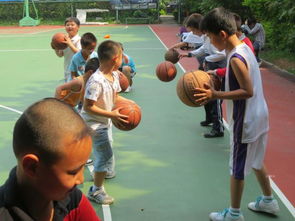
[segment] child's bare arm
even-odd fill
[[[67,44],[70,49],[75,53],[77,53],[79,50],[73,43],[68,35],[67,37],[66,35],[64,43]]]
[[[71,81],[61,85],[56,88],[55,94],[55,98],[60,99],[61,99],[62,91],[68,91],[79,92],[81,90],[82,86],[82,82],[78,79],[75,79]]]
[[[240,89],[225,92],[223,91],[216,91],[208,85],[207,84],[206,89],[198,88],[196,88],[196,92],[194,96],[197,98],[196,101],[205,103],[212,99],[227,99],[234,100],[245,99],[249,98],[253,96],[253,88],[252,84],[248,70],[246,66],[240,59],[236,58],[232,58],[230,62],[231,62],[231,66],[235,75],[240,86]]]
[[[116,109],[112,111],[107,111],[95,105],[95,101],[91,100],[87,99],[84,99],[84,107],[85,111],[86,111],[90,113],[102,116],[109,118],[110,118],[114,121],[118,122],[120,125],[120,122],[124,122],[127,123],[129,122],[125,119],[128,119],[128,116],[120,114],[120,112],[119,114],[120,108]]]
[[[179,48],[187,45],[187,43],[185,42],[181,42],[177,43],[170,47],[169,49]]]

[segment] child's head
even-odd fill
[[[242,31],[241,24],[242,26],[242,21],[241,17],[237,14],[236,13],[232,13],[234,17],[236,25],[237,30],[237,34],[241,33]]]
[[[65,23],[65,29],[67,33],[68,33],[70,38],[75,36],[78,32],[80,25],[80,21],[76,18],[74,17],[70,17],[66,19],[64,25]]]
[[[97,43],[97,39],[96,38],[92,33],[88,32],[88,33],[83,34],[81,38],[81,41],[82,53],[89,56],[95,49]]]
[[[87,76],[88,79],[99,67],[99,62],[98,58],[91,58],[91,59],[87,61],[85,68],[85,71],[84,76]]]
[[[109,40],[102,42],[98,47],[97,54],[98,52],[99,61],[101,65],[103,63],[113,67],[113,70],[116,70],[121,66],[122,62],[122,50],[121,45],[117,42],[110,40]]]
[[[71,107],[56,99],[52,98],[46,98],[30,106],[21,116],[16,122],[13,133],[13,149],[18,162],[17,168],[19,181],[23,184],[31,188],[35,189],[37,194],[48,200],[60,200],[66,197],[71,190],[77,185],[82,184],[84,179],[83,174],[84,166],[91,152],[91,138],[90,131],[82,119]]]
[[[186,26],[188,30],[193,32],[193,34],[198,35],[202,35],[202,33],[200,29],[200,25],[203,17],[202,15],[197,13],[194,13],[190,15],[186,20]]]
[[[253,28],[257,22],[256,18],[252,17],[251,17],[247,19],[247,23],[250,28]]]
[[[233,15],[234,14],[229,11],[222,8],[216,8],[212,10],[203,18],[201,25],[201,29],[209,36],[211,42],[216,48],[220,50],[224,50],[226,47],[226,41],[228,37],[233,35],[236,34],[237,30],[235,19]]]

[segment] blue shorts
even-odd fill
[[[106,172],[108,169],[108,165],[112,164],[113,159],[112,142],[110,136],[111,132],[111,128],[101,128],[96,130],[92,137],[93,145],[93,153],[95,158],[94,161],[94,171],[97,172]]]

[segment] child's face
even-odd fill
[[[191,27],[190,29],[193,33],[195,35],[201,36],[203,34],[202,31],[199,30],[199,29]]]
[[[84,182],[84,178],[83,173],[85,164],[91,152],[92,144],[91,137],[88,136],[78,141],[74,141],[66,136],[61,142],[61,147],[63,156],[57,162],[50,166],[41,163],[38,176],[36,182],[36,187],[41,194],[45,199],[50,200],[61,200],[65,198],[71,191],[76,186]]]
[[[96,42],[94,42],[92,43],[86,47],[84,48],[82,48],[82,53],[86,55],[87,57],[94,51],[96,46]]]
[[[225,49],[226,49],[225,37],[223,33],[220,32],[218,35],[211,33],[206,33],[207,35],[210,39],[211,44],[212,44],[220,51],[224,50]]]
[[[70,37],[73,37],[78,33],[79,27],[75,22],[71,21],[67,22],[65,25],[65,29],[67,33],[68,33]]]

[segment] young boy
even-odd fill
[[[244,31],[245,29],[247,33],[254,36],[254,40],[253,44],[257,61],[259,64],[259,65],[261,64],[261,60],[259,57],[259,53],[264,46],[265,42],[265,32],[263,27],[261,23],[258,23],[256,19],[254,18],[249,18],[246,25],[243,25]]]
[[[99,65],[99,63],[98,58],[93,58],[89,60],[88,60],[85,67],[85,71],[84,75],[78,77],[66,83],[61,85],[56,88],[55,97],[56,98],[72,106],[73,107],[78,106],[79,102],[83,102],[85,89],[85,85],[91,75],[98,69]]]
[[[203,45],[197,49],[188,53],[184,54],[180,54],[180,57],[197,57],[199,64],[199,69],[205,71],[225,67],[226,63],[225,57],[226,59],[225,51],[219,51],[210,43],[210,39],[205,35]],[[222,113],[221,100],[217,99],[204,104],[205,114],[205,120],[200,122],[200,126],[208,126],[211,124],[213,124],[210,132],[204,134],[205,139],[206,138],[224,137],[224,129],[222,117]],[[200,24],[203,18],[200,14],[198,21],[194,15],[194,17],[190,16],[187,22],[189,25],[190,23],[194,24],[195,29],[194,29],[196,33],[203,33],[200,28]]]
[[[197,88],[195,95],[198,101],[206,102],[213,99],[228,99],[233,101],[227,102],[227,119],[230,127],[231,147],[230,163],[231,175],[231,204],[229,209],[225,209],[223,212],[210,214],[210,219],[214,221],[243,221],[244,218],[240,210],[240,206],[244,183],[244,176],[250,172],[250,168],[254,170],[262,190],[264,196],[257,198],[257,202],[252,202],[248,204],[248,208],[254,211],[260,211],[274,214],[279,211],[278,203],[273,197],[269,179],[263,161],[265,153],[268,129],[269,129],[268,118],[268,110],[263,93],[260,71],[254,55],[250,48],[245,44],[240,41],[236,35],[236,24],[232,13],[222,8],[216,8],[209,12],[204,18],[202,22],[202,28],[207,34],[212,42],[220,51],[226,49],[227,53],[227,72],[225,78],[225,91],[216,91],[207,84],[207,89]]]
[[[65,81],[69,81],[67,80],[70,79],[70,73],[68,70],[72,58],[74,54],[81,50],[81,45],[80,41],[81,37],[79,36],[78,31],[80,26],[80,22],[77,18],[73,17],[70,17],[65,20],[65,29],[68,34],[64,42],[65,43],[69,46],[66,49],[62,50],[55,49],[53,45],[52,46],[52,47],[55,51],[56,55],[60,57],[64,56],[64,75]]]
[[[136,74],[136,69],[134,61],[130,56],[125,53],[124,52],[123,44],[119,43],[121,46],[123,53],[122,63],[120,67],[119,66],[119,71],[121,71],[127,78],[129,82],[129,86],[125,91],[125,92],[129,92],[131,89],[132,83],[133,83],[132,79]]]
[[[69,70],[71,74],[71,78],[70,80],[75,78],[76,77],[83,75],[85,71],[85,65],[88,59],[95,58],[93,57],[98,57],[96,52],[94,51],[97,43],[97,40],[95,36],[91,33],[86,33],[82,35],[81,42],[82,50],[76,53],[73,57],[71,61],[71,63],[69,67]]]
[[[200,31],[199,27],[202,17],[203,16],[197,13],[193,13],[195,14],[191,14],[186,20],[185,24],[188,31],[189,31],[185,36],[182,41],[182,42],[177,43],[170,47],[169,49],[181,48],[182,49],[187,48],[191,48],[196,49],[202,46],[204,40],[202,36],[204,34]]]
[[[91,138],[90,131],[80,116],[69,106],[53,98],[46,98],[31,105],[21,116],[16,122],[13,133],[13,147],[14,153],[17,159],[17,166],[11,170],[9,177],[5,184],[0,187],[0,220],[30,220],[47,221],[58,220],[73,221],[77,220],[100,221],[90,203],[80,190],[76,186],[83,183],[84,178],[83,173],[85,164],[91,152]]]
[[[82,115],[87,124],[91,127],[94,132],[93,137],[93,153],[95,157],[94,164],[94,185],[90,187],[88,194],[89,199],[100,204],[109,204],[113,203],[114,199],[106,193],[103,184],[105,177],[110,165],[112,165],[113,156],[112,147],[112,133],[111,122],[114,121],[120,124],[120,122],[125,122],[128,117],[119,113],[119,109],[112,110],[114,103],[118,100],[125,99],[117,95],[120,90],[119,77],[116,71],[121,66],[122,60],[122,50],[120,44],[110,40],[101,43],[97,49],[100,65],[99,70],[96,71],[89,79],[86,85],[85,95],[83,104]]]

